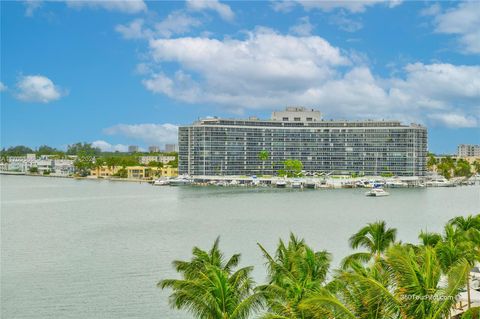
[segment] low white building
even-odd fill
[[[147,165],[151,162],[160,162],[164,164],[168,164],[170,162],[175,160],[176,158],[175,156],[165,155],[160,155],[158,156],[142,156],[139,158],[139,162],[142,164]]]
[[[73,174],[74,172],[74,160],[68,159],[54,159],[52,162],[53,173],[54,171],[55,175],[58,175],[67,176]]]
[[[33,168],[37,168],[39,174],[43,174],[47,172],[51,173],[56,175],[67,176],[74,173],[74,159],[54,159],[52,155],[42,155],[38,160],[34,154],[27,154],[27,156],[13,156],[7,157],[7,162],[2,164],[0,169],[4,171],[9,171],[27,173]]]
[[[480,157],[480,145],[476,145],[460,144],[458,147],[457,152],[457,156],[460,157]]]

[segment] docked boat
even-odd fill
[[[169,181],[169,185],[172,186],[181,186],[188,185],[192,184],[193,181],[192,180],[187,178],[179,177],[180,178],[176,178]]]
[[[293,189],[294,188],[303,188],[302,182],[298,180],[294,180],[291,185]]]
[[[168,180],[162,179],[164,180],[160,179],[158,179],[153,182],[154,187],[155,186],[165,186],[170,184],[170,181]]]
[[[443,177],[438,177],[440,178],[435,178],[431,180],[426,182],[426,186],[429,187],[452,187],[456,185],[452,183]]]
[[[388,181],[385,183],[385,187],[392,188],[403,188],[408,187],[408,184],[402,181],[398,180],[391,180],[393,181]]]
[[[365,193],[366,196],[373,197],[377,197],[387,196],[391,195],[382,188],[380,187],[374,187],[369,191]]]
[[[275,186],[278,188],[285,188],[287,184],[286,181],[282,180],[278,180],[280,181],[276,181]]]
[[[315,181],[307,181],[305,184],[305,188],[313,189],[317,188],[315,187],[317,186]]]

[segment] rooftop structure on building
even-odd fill
[[[199,120],[191,125],[179,127],[179,173],[193,175],[246,175],[261,174],[275,175],[286,159],[296,159],[302,161],[305,171],[344,174],[354,173],[368,175],[378,175],[386,173],[402,176],[424,176],[426,169],[427,143],[427,128],[417,124],[406,125],[394,120],[322,120],[320,111],[301,107],[289,107],[282,111],[274,111],[270,120],[261,120],[256,118],[244,119],[231,119],[211,118]],[[268,159],[262,160],[258,157],[261,150],[269,153]]]

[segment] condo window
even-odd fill
[[[283,117],[282,120],[284,121],[288,121],[288,117]]]
[[[300,117],[294,117],[294,121],[300,121]]]
[[[306,119],[307,121],[311,121],[314,119],[310,117],[307,117]]]

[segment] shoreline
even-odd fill
[[[191,182],[187,185],[201,187],[213,186],[218,187],[244,187],[263,188],[267,187],[274,188],[300,188],[329,189],[364,188],[369,188],[376,183],[380,183],[387,188],[417,188],[434,187],[425,184],[429,177],[410,176],[406,177],[393,177],[371,176],[357,177],[339,176],[317,177],[296,177],[286,178],[275,176],[260,177],[234,176],[193,176],[188,178]],[[153,184],[156,179],[149,180],[141,179],[115,178],[106,178],[70,176],[53,174],[49,175],[32,174],[19,172],[9,172],[1,171],[0,175],[36,177],[65,178],[80,180],[122,182],[128,182]],[[457,177],[450,180],[449,187],[476,185],[479,181],[478,177],[466,178]],[[282,187],[277,186],[279,182],[286,185]],[[393,184],[399,182],[404,184],[400,186]],[[368,185],[362,185],[365,181]],[[173,179],[168,177],[167,181]]]

